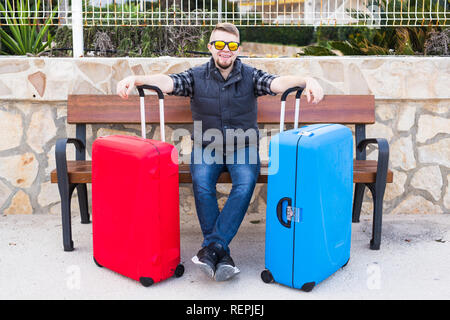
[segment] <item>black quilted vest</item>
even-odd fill
[[[254,139],[247,138],[256,132],[256,143],[258,143],[257,110],[257,99],[254,92],[253,73],[254,67],[243,64],[239,58],[236,59],[232,71],[226,80],[223,79],[212,58],[208,63],[192,68],[194,80],[194,94],[191,100],[191,106],[192,116],[194,121],[201,121],[203,141],[203,147],[209,144],[215,139],[207,139],[204,135],[208,129],[216,129],[209,132],[213,134],[222,132],[224,148],[226,144],[236,144],[239,138],[227,139],[227,130],[232,129],[242,129],[242,131],[234,131],[234,135],[245,138],[245,146],[253,143]],[[199,138],[200,132],[199,128],[194,126],[194,141]]]

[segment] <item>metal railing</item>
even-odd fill
[[[3,25],[43,25],[47,24],[52,25],[70,25],[68,18],[71,14],[71,6],[70,2],[74,2],[78,0],[0,0],[0,27]]]
[[[0,0],[0,27],[5,24],[24,25],[73,25],[74,21],[73,8],[81,5],[81,22],[83,26],[211,26],[219,22],[230,22],[238,26],[413,26],[448,26],[447,9],[450,5],[450,0],[86,0]]]

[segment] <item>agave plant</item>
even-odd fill
[[[30,13],[34,9],[28,10],[24,0],[16,0],[15,8],[19,13],[19,18],[17,19],[8,15],[8,12],[14,12],[9,0],[6,0],[6,4],[9,11],[0,2],[0,19],[7,21],[6,25],[12,34],[10,35],[0,27],[0,35],[1,41],[14,55],[25,55],[27,52],[35,55],[45,50],[52,42],[54,36],[51,35],[48,30],[51,20],[58,11],[58,7],[55,8],[45,22],[44,26],[37,30],[37,18],[30,18]],[[47,42],[43,43],[42,39],[45,34],[47,34]],[[40,8],[40,0],[37,0],[36,9]],[[0,54],[10,54],[8,53],[0,50]],[[32,26],[30,24],[31,20],[34,22]]]

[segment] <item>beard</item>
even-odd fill
[[[224,70],[226,70],[232,66],[233,64],[233,62],[230,58],[230,61],[226,64],[221,63],[219,57],[216,62],[217,66]]]

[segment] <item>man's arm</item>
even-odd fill
[[[315,79],[310,77],[288,76],[281,76],[276,78],[272,81],[270,86],[270,90],[276,93],[282,93],[288,89],[297,86],[305,88],[304,91],[307,97],[307,101],[310,102],[313,96],[312,102],[316,103],[320,102],[323,98],[323,90],[319,83]]]
[[[127,77],[120,81],[117,85],[117,93],[121,98],[127,99],[129,94],[130,94],[135,86],[144,85],[144,84],[149,85],[153,85],[159,87],[163,93],[172,93],[174,88],[174,83],[171,77],[167,75],[161,74],[154,74],[156,75],[135,76],[131,76]]]

